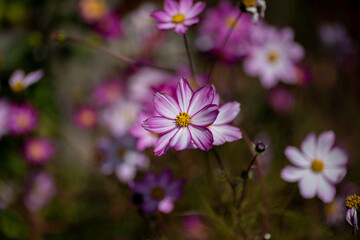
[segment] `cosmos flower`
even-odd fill
[[[216,119],[208,128],[212,133],[214,141],[212,145],[221,145],[227,142],[232,142],[242,138],[242,134],[239,128],[229,125],[228,123],[232,122],[240,112],[240,103],[236,102],[231,102],[223,105],[218,109],[219,113]],[[219,99],[217,96],[213,102],[213,103],[219,106]]]
[[[285,114],[290,113],[293,109],[295,102],[295,98],[294,96],[287,88],[283,87],[276,87],[272,89],[269,92],[267,99],[268,103],[272,109],[273,108],[276,111],[281,114]]]
[[[193,0],[180,0],[179,3],[173,0],[165,0],[164,7],[164,11],[156,11],[151,14],[151,16],[161,23],[157,25],[157,29],[164,30],[174,29],[177,33],[182,35],[185,34],[188,29],[188,27],[198,23],[200,20],[200,18],[196,16],[199,15],[204,9],[206,5],[204,2],[198,2],[195,4],[193,4]]]
[[[38,137],[36,138],[32,138],[27,140],[25,144],[24,151],[26,159],[31,163],[40,164],[42,164],[48,161],[53,155],[55,151],[55,147],[53,143],[53,142],[46,138],[42,138]]]
[[[38,119],[37,114],[34,108],[28,104],[24,103],[19,105],[15,104],[11,105],[9,114],[8,119],[8,125],[10,132],[14,135],[18,135],[28,133],[35,129]]]
[[[188,215],[183,218],[182,221],[182,232],[186,238],[187,239],[198,240],[202,240],[209,239],[208,233],[209,229],[204,220],[201,216],[193,214],[192,215]]]
[[[259,16],[263,18],[265,17],[266,4],[265,0],[241,0],[240,3],[241,4],[241,8],[245,10],[247,12],[252,14],[252,20],[254,23],[258,22],[259,18]],[[259,11],[260,8],[260,13]]]
[[[83,106],[79,108],[78,108],[75,114],[74,118],[76,126],[83,129],[88,129],[93,127],[96,125],[98,117],[96,110],[96,109],[90,106]]]
[[[110,79],[95,86],[94,91],[93,89],[92,97],[96,105],[103,106],[108,105],[113,103],[121,97],[123,90],[121,79],[113,78],[115,79]]]
[[[181,78],[176,90],[176,99],[167,94],[156,93],[154,97],[154,104],[156,112],[160,116],[154,116],[144,121],[143,126],[148,131],[161,135],[155,145],[154,149],[155,155],[161,155],[168,150],[169,147],[173,147],[178,151],[188,148],[193,141],[196,147],[202,150],[209,150],[213,145],[213,136],[211,132],[207,127],[214,122],[219,112],[217,104],[212,104],[215,93],[214,87],[210,85],[201,88],[194,93],[186,79]]]
[[[304,55],[304,51],[302,47],[293,41],[294,35],[292,29],[288,28],[280,30],[263,24],[256,26],[257,29],[253,31],[254,43],[249,48],[249,52],[244,62],[244,69],[246,73],[252,76],[259,76],[262,84],[265,88],[270,88],[276,85],[280,81],[290,84],[296,83],[297,75],[297,65]]]
[[[30,188],[24,199],[25,206],[31,211],[35,211],[39,210],[49,203],[50,201],[54,196],[57,192],[57,189],[53,177],[47,173],[43,172],[36,174],[34,178],[32,179]]]
[[[177,200],[182,196],[182,189],[184,184],[184,180],[174,180],[172,174],[170,170],[167,170],[156,176],[153,172],[148,172],[144,177],[142,181],[135,182],[132,184],[132,188],[135,194],[142,196],[142,200],[139,204],[140,204],[142,210],[146,213],[152,213],[158,210],[163,212],[168,213],[172,211],[173,203]]]
[[[325,209],[326,221],[329,225],[336,226],[342,223],[344,223],[343,222],[345,215],[345,209],[344,198],[342,197],[336,197],[333,201],[327,204],[326,203]]]
[[[346,199],[346,206],[348,209],[346,213],[346,219],[349,224],[354,227],[355,232],[359,230],[358,222],[357,211],[360,205],[360,198],[358,195],[354,194],[355,195],[348,196]]]
[[[43,76],[44,74],[42,70],[38,70],[30,73],[26,75],[23,70],[16,70],[11,76],[9,80],[9,84],[13,92],[20,92],[24,90],[24,89],[40,80]]]
[[[343,150],[338,147],[331,148],[335,141],[335,134],[331,131],[321,133],[317,139],[314,133],[310,133],[302,143],[300,152],[297,148],[290,146],[285,149],[285,154],[287,157],[295,166],[288,166],[283,169],[280,176],[285,180],[291,182],[299,182],[300,193],[305,198],[311,198],[317,195],[323,202],[328,203],[333,201],[336,191],[334,185],[338,183],[342,180],[346,173],[347,154]]]
[[[108,7],[105,0],[80,0],[78,7],[78,9],[79,13],[86,23],[93,23],[97,22],[107,15],[108,11]]]
[[[10,110],[10,105],[7,100],[3,99],[0,99],[0,138],[4,135],[8,133],[8,120],[7,122],[9,112]]]
[[[150,116],[143,112],[142,112],[138,114],[137,120],[137,124],[130,129],[130,134],[136,138],[137,138],[137,142],[136,146],[137,150],[142,151],[149,147],[154,147],[155,144],[158,139],[159,135],[158,134],[154,134],[146,130],[141,126],[144,121],[150,117]]]
[[[109,12],[109,13],[105,15],[94,24],[94,27],[96,31],[104,37],[109,40],[115,39],[121,36],[122,34],[122,24],[119,16],[114,12]]]

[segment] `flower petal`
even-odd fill
[[[215,92],[213,87],[209,85],[201,88],[194,93],[190,101],[190,104],[187,112],[192,116],[207,105],[211,104],[214,98],[214,96]]]
[[[191,137],[191,138],[196,146],[200,149],[206,151],[210,149],[213,145],[213,137],[211,131],[206,128],[200,128],[195,126],[189,125],[188,127],[190,131]]]
[[[335,141],[335,136],[333,132],[332,131],[328,131],[323,133],[318,137],[317,152],[317,157],[320,159],[325,159],[329,152]]]
[[[231,102],[225,104],[219,108],[219,113],[214,123],[212,124],[219,125],[226,124],[234,120],[240,111],[240,103],[236,102]]]
[[[347,162],[348,157],[345,151],[337,147],[336,147],[332,150],[331,150],[324,160],[327,166],[331,168],[331,167],[335,167],[341,165],[345,165]]]
[[[299,186],[301,195],[305,198],[311,198],[315,196],[318,185],[319,178],[322,177],[318,174],[316,174],[310,171],[307,171],[306,175],[299,181]]]
[[[20,70],[16,70],[11,76],[9,80],[9,82],[10,86],[14,86],[17,82],[22,81],[23,81],[23,80],[25,76],[25,75],[24,71]]]
[[[213,104],[209,105],[208,105],[199,111],[194,115],[191,117],[190,124],[200,127],[206,127],[210,125],[214,122],[217,117],[219,112],[218,110],[218,106]]]
[[[174,31],[179,34],[181,35],[185,34],[188,29],[189,28],[184,25],[185,24],[180,23],[178,24],[176,24]]]
[[[242,134],[239,128],[229,125],[211,125],[209,128],[213,135],[213,139],[214,139],[213,145],[217,145],[216,146],[224,144],[226,142],[232,142],[242,138]]]
[[[189,26],[199,23],[200,19],[201,18],[196,17],[198,18],[195,18],[185,19],[183,23],[184,25]]]
[[[189,11],[189,9],[190,11],[193,4],[193,0],[181,0],[179,3],[179,8],[181,13],[185,13]]]
[[[38,70],[33,72],[32,72],[27,75],[24,80],[24,85],[27,86],[28,86],[38,81],[42,78],[44,74],[43,70]]]
[[[171,22],[172,18],[167,12],[162,11],[158,10],[160,11],[156,11],[152,12],[151,16],[155,19],[160,22]]]
[[[167,151],[169,147],[168,147],[170,139],[172,138],[177,131],[178,130],[176,127],[175,129],[161,136],[157,141],[154,146],[154,151],[155,155],[159,156],[163,154]]]
[[[183,150],[189,147],[191,140],[191,136],[189,131],[187,127],[180,127],[176,134],[170,139],[170,146],[175,148],[178,152],[179,151]]]
[[[133,180],[136,174],[136,167],[130,164],[119,164],[116,168],[115,173],[119,180],[126,183],[127,182],[129,182]]]
[[[162,30],[168,30],[173,28],[177,25],[176,24],[171,22],[169,23],[165,23],[159,24],[155,27],[157,27],[157,29]]]
[[[182,189],[185,182],[184,180],[175,180],[177,181],[173,181],[169,186],[168,185],[166,191],[166,195],[171,197],[174,201],[181,197],[183,193],[183,191]]]
[[[334,186],[330,183],[326,181],[327,180],[322,177],[319,177],[318,181],[317,194],[320,199],[325,203],[329,203],[330,202],[334,199],[336,191]]]
[[[177,103],[174,98],[167,94],[163,94],[156,92],[154,98],[154,106],[156,111],[162,116],[169,119],[176,119],[176,116],[179,114],[180,110]]]
[[[309,159],[310,160],[314,160],[312,159],[316,158],[316,137],[314,133],[311,133],[307,135],[307,136],[304,140],[301,145],[301,149],[303,153],[304,152]]]
[[[285,152],[284,152],[286,156],[295,166],[303,168],[309,168],[311,163],[297,148],[291,146],[287,146],[289,147],[286,147]]]
[[[154,116],[144,121],[144,122],[142,125],[144,128],[152,133],[160,134],[164,134],[176,128],[176,125],[174,121],[160,116]]]
[[[337,168],[331,169],[325,168],[323,171],[323,172],[325,176],[331,183],[336,184],[340,182],[344,177],[346,174],[346,168]]]
[[[186,79],[182,77],[180,80],[176,90],[176,93],[177,99],[181,112],[185,112],[188,110],[190,101],[192,96],[194,93],[190,85]]]
[[[189,12],[185,13],[187,19],[188,18],[192,18],[198,15],[199,14],[205,9],[206,5],[204,2],[197,2],[197,3],[193,5],[193,6]]]
[[[177,14],[179,9],[179,6],[177,2],[173,0],[165,0],[164,5],[164,9],[168,14],[172,16],[173,15]]]
[[[286,166],[281,172],[281,178],[285,180],[285,181],[292,182],[296,182],[303,178],[309,170],[300,168],[298,168],[291,166]]]

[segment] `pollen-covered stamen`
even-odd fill
[[[256,6],[256,0],[243,0],[241,1],[243,5],[247,8]]]
[[[319,173],[317,172],[321,172],[324,168],[324,164],[323,161],[318,159],[314,159],[312,163],[311,167],[313,171]]]
[[[279,57],[277,53],[275,52],[270,52],[268,55],[268,61],[272,63],[275,63],[277,61]]]
[[[180,115],[176,116],[176,121],[177,125],[181,127],[185,127],[189,125],[190,123],[190,115],[185,112],[179,112],[179,114]]]
[[[185,16],[182,14],[179,13],[175,15],[172,17],[172,22],[175,23],[181,23],[185,20]]]
[[[354,208],[352,207],[358,208],[360,204],[360,196],[359,196],[355,194],[353,195],[347,196],[346,199],[346,207],[349,208]]]
[[[24,90],[24,86],[22,82],[20,81],[18,82],[17,82],[12,86],[12,90],[15,92],[19,92]]]

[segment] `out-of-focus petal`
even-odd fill
[[[318,186],[318,182],[321,177],[319,174],[316,174],[310,171],[308,171],[304,177],[299,181],[299,186],[301,195],[305,198],[311,198],[315,196]]]
[[[296,148],[291,146],[287,146],[289,147],[286,147],[285,152],[284,152],[287,158],[296,166],[303,168],[309,168],[311,163],[308,159],[306,159],[302,153]]]
[[[335,136],[333,132],[332,131],[328,131],[323,133],[318,137],[317,152],[317,157],[320,159],[325,159],[329,152],[335,141]]]
[[[306,155],[309,159],[310,160],[314,160],[312,159],[316,158],[316,148],[317,144],[316,141],[316,137],[314,133],[311,133],[307,135],[307,136],[304,140],[301,145],[301,149]]]
[[[324,177],[319,177],[318,180],[317,194],[321,200],[325,203],[329,203],[329,202],[333,201],[335,194],[336,191],[334,186],[323,178]]]
[[[285,181],[292,182],[296,182],[303,178],[309,170],[300,168],[298,168],[291,166],[286,166],[281,172],[281,178],[285,180]]]

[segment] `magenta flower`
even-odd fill
[[[94,26],[96,31],[104,37],[109,40],[115,39],[121,36],[122,34],[122,26],[120,18],[115,12],[109,12],[109,13],[102,17]]]
[[[317,195],[323,202],[328,203],[333,201],[336,191],[334,185],[338,183],[342,180],[346,173],[347,154],[341,149],[337,147],[333,148],[332,147],[335,141],[335,136],[332,131],[328,131],[321,134],[317,140],[314,133],[309,134],[302,143],[301,147],[302,153],[296,148],[291,146],[286,148],[285,153],[286,157],[296,166],[288,166],[283,169],[280,176],[285,180],[291,182],[299,182],[300,193],[305,198],[311,198]]]
[[[142,181],[134,182],[132,188],[135,195],[141,196],[141,201],[136,204],[140,204],[142,210],[146,213],[152,213],[158,210],[164,213],[170,213],[173,208],[173,203],[181,197],[183,193],[182,189],[184,184],[184,180],[174,180],[172,174],[170,170],[167,170],[157,175],[151,172],[147,173]]]
[[[25,104],[17,105],[13,104],[10,108],[10,110],[8,120],[8,125],[10,132],[14,135],[18,135],[28,133],[35,129],[38,119],[37,114],[34,108],[28,104],[26,102]]]
[[[105,0],[80,0],[78,7],[78,9],[79,13],[85,22],[90,23],[95,23],[102,19],[108,12],[109,11],[108,6]]]
[[[193,4],[193,0],[180,0],[179,3],[173,0],[165,0],[164,7],[164,11],[156,11],[151,14],[151,16],[161,23],[157,25],[157,29],[164,30],[174,29],[177,33],[182,35],[185,34],[188,29],[188,27],[198,23],[200,20],[200,18],[196,16],[199,15],[204,9],[206,5],[204,2],[198,2],[195,4]]]
[[[8,115],[10,111],[10,105],[7,100],[3,99],[0,99],[0,140],[2,136],[8,133],[9,129],[8,124]]]
[[[111,79],[96,85],[92,94],[93,99],[97,105],[102,106],[114,103],[117,100],[121,97],[123,90],[121,79]]]
[[[273,109],[281,114],[286,114],[291,112],[294,106],[295,102],[295,98],[293,94],[287,89],[284,87],[275,87],[269,91],[268,98],[268,103]]]
[[[147,119],[150,117],[144,113],[142,112],[138,114],[137,120],[137,124],[130,129],[130,134],[136,138],[137,138],[137,141],[136,146],[137,150],[142,151],[149,147],[154,147],[154,146],[157,141],[160,135],[152,133],[146,130],[142,127],[142,123]]]
[[[213,136],[211,132],[207,127],[214,122],[218,114],[218,107],[216,104],[212,104],[215,93],[214,87],[209,85],[202,88],[195,92],[194,93],[186,79],[181,78],[176,90],[176,99],[167,94],[156,93],[154,99],[155,110],[160,116],[154,116],[144,121],[143,126],[148,131],[161,135],[155,145],[154,149],[155,155],[161,155],[168,150],[169,147],[173,147],[178,151],[183,150],[189,147],[191,143],[194,143],[196,147],[202,150],[209,150],[213,145]]]
[[[27,160],[31,163],[40,164],[46,163],[53,155],[55,151],[55,147],[52,141],[48,139],[44,138],[38,138],[32,138],[26,141],[24,149],[25,156]]]
[[[90,106],[83,106],[79,108],[78,108],[76,112],[74,117],[75,123],[76,126],[83,129],[88,129],[93,127],[96,125],[98,118],[97,112],[96,112],[95,108],[94,108]]]
[[[42,70],[38,70],[30,73],[26,75],[23,70],[16,70],[11,76],[9,80],[9,84],[13,92],[20,92],[24,90],[24,89],[40,80],[43,76],[43,74],[44,74]]]

